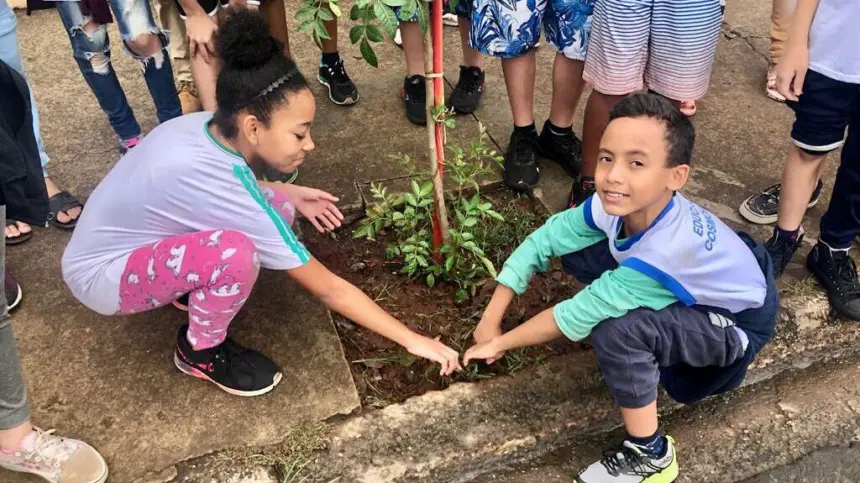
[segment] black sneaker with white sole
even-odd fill
[[[857,267],[847,250],[832,250],[820,241],[812,250],[807,257],[807,267],[824,287],[826,291],[832,308],[839,314],[855,321],[860,321],[860,279],[858,279]]]
[[[522,193],[530,192],[537,184],[539,180],[539,168],[535,154],[536,132],[524,133],[515,129],[511,136],[507,151],[504,157],[504,168],[503,179],[506,185],[515,192]]]
[[[469,114],[474,112],[480,104],[485,87],[485,76],[484,71],[477,67],[460,66],[459,80],[452,93],[449,99],[448,104],[457,114]]]
[[[581,141],[572,130],[561,134],[553,133],[548,122],[546,121],[536,144],[536,151],[538,155],[542,157],[560,164],[567,174],[573,178],[578,176],[582,163],[582,145]]]
[[[174,357],[174,362],[177,368],[184,373],[213,383],[230,394],[247,397],[263,395],[271,391],[282,380],[282,375],[275,363],[259,352],[241,346],[227,337],[220,345],[207,349],[194,351],[187,338],[188,324],[179,328],[177,347]]]
[[[419,125],[426,125],[426,87],[424,75],[415,75],[405,79],[402,91],[402,96],[405,103],[407,119],[414,124]]]
[[[758,224],[769,224],[777,222],[779,198],[782,184],[778,183],[750,197],[742,203],[739,209],[742,216],[750,222]],[[824,184],[819,180],[807,206],[808,208],[812,208],[819,202],[821,193]]]
[[[330,65],[322,63],[319,68],[318,79],[320,83],[328,88],[329,97],[332,102],[338,105],[352,105],[358,102],[359,98],[359,94],[357,88],[346,72],[342,59],[338,59],[334,64]]]
[[[764,246],[771,257],[773,264],[773,274],[775,279],[780,277],[802,243],[804,238],[804,232],[801,226],[796,237],[792,239],[779,235],[779,230],[775,227],[772,237],[765,242]]]

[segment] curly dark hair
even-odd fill
[[[226,137],[233,138],[238,134],[237,115],[244,110],[258,118],[264,125],[268,125],[274,110],[287,100],[288,94],[308,88],[307,82],[291,59],[284,56],[282,44],[270,35],[269,26],[260,14],[243,9],[231,9],[224,23],[218,30],[216,40],[217,50],[223,64],[217,79],[216,90],[217,109],[213,117],[213,122]]]
[[[673,167],[684,164],[690,164],[695,140],[695,131],[693,125],[685,115],[666,98],[656,94],[643,92],[634,94],[621,101],[612,108],[609,118],[610,122],[619,118],[633,118],[644,117],[654,119],[661,122],[665,129],[665,139],[668,145],[667,160],[668,166]]]

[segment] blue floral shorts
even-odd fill
[[[548,42],[567,58],[574,60],[585,60],[586,52],[591,30],[591,21],[595,0],[471,0],[472,4],[470,43],[476,50],[491,56],[505,58],[519,57],[533,49],[539,41],[543,24]]]

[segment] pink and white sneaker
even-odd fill
[[[35,427],[32,432],[24,438],[17,449],[9,450],[0,450],[0,467],[17,472],[34,474],[51,483],[104,483],[108,476],[108,467],[105,461],[97,451],[86,443],[73,439],[64,438],[54,435],[54,430],[44,431]]]
[[[774,66],[771,66],[768,70],[766,76],[766,95],[770,98],[778,102],[785,102],[786,98],[777,90],[777,76],[774,70]]]

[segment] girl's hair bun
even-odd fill
[[[226,68],[243,69],[252,69],[264,65],[275,56],[281,53],[282,48],[279,42],[271,36],[268,25],[260,14],[251,12],[245,9],[232,9],[224,23],[219,29],[218,36],[216,40],[218,53]]]

